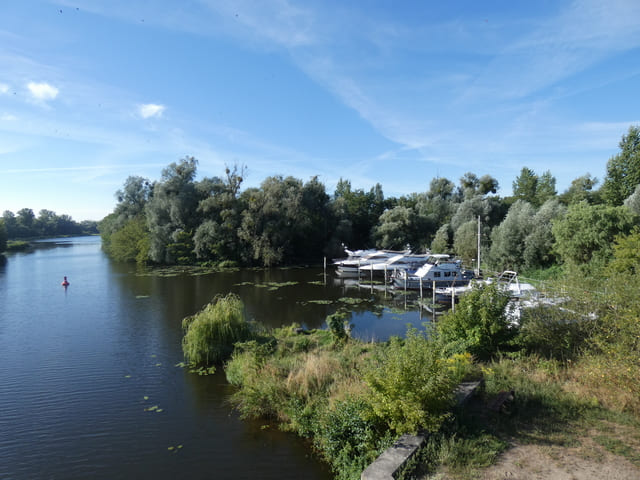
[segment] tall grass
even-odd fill
[[[243,417],[267,417],[276,421],[280,428],[310,439],[319,454],[332,466],[337,479],[358,478],[362,470],[370,463],[401,433],[424,427],[437,428],[444,418],[455,383],[464,375],[470,362],[470,356],[448,359],[439,357],[440,349],[425,336],[412,329],[405,340],[396,339],[384,344],[366,343],[336,335],[332,329],[295,334],[292,327],[274,330],[270,337],[237,344],[231,360],[225,366],[227,380],[239,388],[231,398]]]
[[[229,294],[225,296],[218,296],[200,312],[183,320],[182,325],[185,332],[182,342],[182,347],[185,358],[189,363],[209,365],[219,364],[229,358],[236,342],[246,341],[254,337],[254,332],[250,324],[246,321],[244,313],[244,306],[238,295]]]

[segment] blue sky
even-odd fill
[[[603,179],[607,160],[618,151],[618,142],[631,125],[640,125],[640,3],[636,0],[580,1],[486,2],[283,0],[178,0],[3,1],[0,16],[0,210],[47,209],[79,219],[100,219],[115,207],[115,192],[130,174],[159,180],[162,168],[188,155],[199,159],[199,177],[222,175],[225,165],[245,164],[249,172],[243,187],[256,186],[269,175],[292,175],[305,181],[317,174],[331,193],[340,177],[365,190],[380,182],[387,197],[425,191],[433,177],[446,177],[456,182],[466,172],[496,176],[505,197],[523,165],[540,174],[550,169],[561,193],[574,178],[588,173]]]

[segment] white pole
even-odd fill
[[[481,220],[480,215],[478,215],[478,219],[477,250],[477,257],[476,272],[476,276],[479,277],[480,275],[480,257],[481,253],[480,250],[481,244],[480,246],[481,240]]]
[[[435,280],[433,280],[432,287],[432,302],[434,314],[435,316],[436,298],[436,284]]]
[[[325,255],[324,260],[324,277],[323,275],[324,280],[324,284],[326,285],[326,281],[327,271],[326,273],[327,265],[327,259]]]

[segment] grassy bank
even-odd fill
[[[331,465],[338,478],[359,478],[360,472],[401,434],[425,430],[431,432],[430,440],[408,471],[422,478],[475,478],[480,470],[493,463],[513,442],[562,447],[579,444],[581,435],[590,435],[602,450],[623,456],[639,467],[640,423],[640,363],[637,356],[640,337],[638,287],[627,279],[627,289],[597,290],[583,281],[576,286],[565,280],[561,290],[570,298],[559,307],[544,305],[524,312],[519,327],[512,326],[505,312],[506,298],[493,286],[476,289],[462,298],[456,311],[443,316],[437,324],[409,330],[404,339],[394,338],[384,343],[365,343],[352,339],[340,313],[327,317],[327,330],[305,331],[295,325],[269,331],[254,326],[239,336],[230,335],[244,320],[241,299],[232,296],[219,299],[199,314],[185,321],[186,334],[183,349],[191,363],[207,363],[212,357],[209,348],[221,353],[215,360],[224,365],[228,381],[237,387],[231,401],[245,417],[266,419],[279,427],[308,439],[320,456]],[[459,380],[482,374],[486,386],[480,397],[464,411],[453,412],[452,393]],[[515,399],[504,413],[487,408],[500,392],[515,390]]]
[[[575,392],[572,368],[559,368],[536,356],[520,356],[516,358],[505,357],[483,366],[486,389],[463,410],[458,411],[428,443],[414,463],[412,478],[463,480],[481,478],[485,470],[496,462],[501,454],[514,447],[536,448],[545,453],[547,462],[562,462],[563,456],[571,455],[569,470],[576,467],[576,462],[586,462],[592,470],[610,454],[622,458],[614,462],[626,461],[640,474],[640,421],[636,415],[625,411],[613,410],[602,404],[596,397]],[[536,478],[545,468],[539,459],[524,460],[511,466],[522,474],[516,478]],[[514,390],[515,400],[504,411],[495,411],[488,407],[498,394],[506,390]]]
[[[13,252],[26,251],[32,248],[30,242],[26,241],[13,240],[9,240],[7,243],[6,251],[9,252]]]
[[[439,344],[430,340],[425,331],[409,330],[405,339],[394,338],[385,343],[367,343],[351,339],[342,315],[336,314],[327,318],[327,330],[304,331],[297,325],[266,331],[256,328],[248,340],[237,342],[229,360],[224,364],[227,378],[237,389],[231,400],[244,417],[269,419],[281,429],[293,432],[309,440],[318,454],[330,464],[338,478],[354,478],[401,434],[424,429],[437,431],[449,415],[455,386],[471,371],[470,355],[443,356],[443,351]],[[199,314],[185,321],[186,332],[182,348],[191,363],[202,363],[215,352],[224,352],[219,338],[234,329],[219,324],[235,324],[242,304],[238,297],[230,296],[218,300]],[[217,316],[211,314],[216,310],[224,313]]]

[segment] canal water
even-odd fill
[[[280,479],[330,479],[331,473],[303,440],[262,421],[241,421],[227,401],[232,390],[221,371],[211,376],[197,376],[175,365],[183,360],[181,348],[181,320],[204,307],[217,294],[238,293],[244,302],[248,317],[274,327],[296,322],[308,328],[324,328],[325,316],[343,307],[350,311],[354,337],[383,340],[392,335],[403,335],[408,323],[417,326],[429,320],[404,295],[338,280],[320,268],[253,270],[219,273],[168,270],[142,271],[133,266],[113,263],[102,253],[98,236],[42,241],[32,253],[8,254],[0,267],[0,479],[177,479],[237,479],[241,478]],[[68,289],[60,286],[64,275],[71,281]]]

